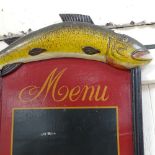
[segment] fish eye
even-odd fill
[[[122,38],[123,42],[128,42],[128,37],[126,35],[122,35],[123,37]]]

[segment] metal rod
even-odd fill
[[[155,26],[155,22],[151,22],[147,23],[144,21],[137,23],[136,23],[133,21],[129,22],[131,23],[126,24],[118,25],[110,23],[107,23],[106,26],[107,27],[110,29],[118,29],[127,28],[134,27],[147,26]]]
[[[109,29],[117,29],[128,28],[132,27],[131,28],[135,27],[144,26],[155,26],[155,22],[146,22],[144,21],[136,23],[133,21],[129,22],[131,23],[124,24],[120,25],[122,24],[115,24],[111,23],[111,22],[101,26],[103,27],[107,27]],[[31,32],[33,31],[30,29],[29,28],[27,32],[21,31],[22,32],[18,34],[8,33],[8,35],[0,35],[0,41],[3,41],[7,43],[8,41],[8,44],[10,40],[14,40],[14,39],[22,37],[30,33]],[[143,45],[148,49],[155,49],[155,44],[151,44],[149,45]]]

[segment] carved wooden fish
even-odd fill
[[[124,68],[128,69],[143,65],[149,63],[152,59],[147,57],[149,51],[140,43],[134,39],[126,35],[118,34],[113,31],[106,28],[95,25],[89,16],[70,14],[60,15],[63,21],[63,23],[52,25],[31,33],[22,38],[18,39],[5,49],[0,52],[0,65],[1,75],[3,76],[11,72],[19,67],[23,63],[48,59],[55,58],[66,57],[81,58],[95,60],[104,62],[114,66],[118,68]]]

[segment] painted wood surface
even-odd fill
[[[154,155],[155,153],[155,84],[151,84],[149,85],[143,85],[142,90],[143,109],[143,123],[144,129],[143,127],[144,133],[144,149],[145,155]]]
[[[15,72],[7,76],[2,79],[2,110],[1,121],[0,144],[0,155],[10,155],[15,149],[13,145],[15,141],[14,136],[14,123],[17,121],[13,119],[14,114],[14,110],[21,109],[69,109],[79,109],[110,108],[114,108],[118,109],[117,122],[117,135],[115,132],[115,141],[117,144],[117,152],[110,153],[111,145],[108,145],[107,153],[105,150],[105,155],[133,155],[134,147],[133,132],[137,134],[139,133],[134,131],[132,122],[134,118],[132,115],[136,109],[132,108],[131,81],[131,72],[128,70],[119,70],[106,64],[100,62],[80,59],[55,59],[51,61],[50,60],[25,64]],[[101,122],[95,125],[96,128],[93,132],[91,127],[86,127],[85,132],[90,133],[88,145],[85,150],[88,154],[89,150],[91,155],[96,155],[95,149],[99,150],[103,153],[104,152],[102,144],[100,143],[101,148],[95,143],[91,135],[95,135],[98,136],[98,130]],[[58,139],[55,139],[57,148],[61,147],[66,150],[65,146],[69,146],[66,140],[71,137],[70,132],[66,132],[65,136],[58,130],[53,130],[57,133]],[[42,145],[32,143],[31,138],[27,143],[27,140],[19,138],[20,142],[26,146],[21,145],[24,151],[20,155],[25,153],[34,154],[33,149],[38,146],[42,147]],[[43,132],[47,132],[46,123],[42,122],[45,125],[44,129],[36,133],[34,128],[29,135],[33,135],[36,143],[41,137],[42,132]],[[77,144],[76,139],[80,139],[73,133],[75,140],[68,139],[73,141],[70,145],[73,150],[78,148],[79,141]],[[25,118],[31,120],[29,115],[25,114],[25,116],[20,116],[18,125]],[[22,131],[20,129],[19,136],[31,132],[31,129],[24,131],[24,126]],[[103,145],[108,143],[111,139],[107,138],[106,140],[101,138],[99,141],[104,141]],[[59,121],[56,121],[53,126],[58,126],[61,130],[62,123],[59,124]],[[114,122],[110,122],[105,130],[108,131],[112,129],[109,125]],[[79,115],[81,121],[87,122],[87,120]],[[65,145],[61,143],[61,138],[65,141]],[[38,114],[34,118],[38,121]],[[135,153],[135,155],[142,155],[142,153]],[[18,78],[18,84],[14,81]],[[102,129],[100,133],[105,134]],[[87,146],[87,142],[82,144]],[[50,147],[48,147],[49,151],[52,151]],[[78,150],[82,151],[81,146]],[[70,121],[78,123],[78,122],[72,120]],[[108,117],[104,118],[108,121]],[[38,154],[42,154],[39,150]],[[87,154],[83,152],[79,154]],[[65,118],[70,120],[70,117]],[[72,122],[71,125],[75,128]],[[32,144],[36,147],[31,147]],[[110,134],[114,133],[112,130]],[[25,149],[27,147],[32,149]],[[137,152],[143,152],[142,150]],[[57,152],[56,154],[62,154]],[[13,153],[12,155],[18,155]],[[68,137],[65,139],[63,137]],[[44,146],[46,146],[44,142]]]

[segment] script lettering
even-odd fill
[[[81,101],[86,101],[86,100],[90,101],[94,101],[98,102],[100,101],[104,102],[108,100],[109,98],[108,90],[108,86],[106,85],[103,86],[99,85],[88,85],[86,84],[82,86],[80,85],[76,85],[71,88],[66,84],[66,85],[61,85],[60,87],[60,82],[63,78],[63,74],[64,76],[65,72],[67,69],[65,68],[58,72],[58,70],[56,67],[48,76],[41,86],[30,85],[22,89],[19,94],[19,99],[21,102],[28,103],[38,100],[42,100],[43,103],[45,101],[47,97],[50,97],[52,101],[57,102],[62,102],[66,100],[73,102],[80,100]]]

